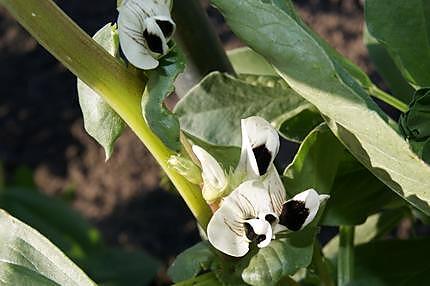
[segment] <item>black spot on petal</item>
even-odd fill
[[[267,237],[263,234],[264,235],[257,235],[250,224],[245,222],[244,225],[246,237],[253,243],[257,243],[257,244],[265,240],[266,238]]]
[[[265,240],[266,239],[266,235],[259,235],[257,238],[256,242],[257,244]]]
[[[256,159],[260,176],[265,174],[266,173],[272,158],[272,153],[267,149],[265,145],[259,145],[261,146],[254,147],[252,150]]]
[[[169,38],[172,34],[174,29],[174,25],[171,22],[162,20],[156,20],[156,22],[162,31],[165,38]]]
[[[271,224],[274,224],[272,223],[276,222],[276,218],[275,216],[271,214],[267,214],[265,217],[265,220]]]
[[[251,241],[252,241],[256,240],[258,236],[257,235],[254,231],[251,225],[250,224],[245,222],[244,225],[246,237]]]
[[[309,209],[305,207],[305,203],[302,201],[298,201],[292,200],[287,202],[283,205],[281,214],[279,218],[279,223],[285,226],[289,229],[295,231],[300,230],[309,214]]]
[[[143,33],[143,36],[147,43],[149,49],[153,52],[161,54],[163,53],[162,41],[159,36],[158,36],[154,34],[150,34],[146,29]]]

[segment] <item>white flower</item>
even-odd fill
[[[256,180],[251,180],[243,183],[228,196],[223,201],[220,208],[215,212],[209,223],[207,231],[209,240],[212,245],[219,250],[231,256],[238,257],[244,256],[249,250],[249,243],[256,243],[258,247],[264,247],[268,245],[273,237],[272,224],[277,222],[278,219],[271,206],[269,195],[262,183]]]
[[[279,146],[279,137],[276,131],[264,118],[253,116],[248,118],[241,120],[242,138],[242,144],[240,160],[238,165],[233,173],[227,175],[223,170],[219,163],[207,152],[203,149],[195,145],[193,147],[193,151],[200,162],[202,167],[202,176],[204,181],[203,190],[203,196],[210,204],[225,195],[244,181],[266,175],[272,171],[277,173],[273,165],[273,161],[278,152]]]
[[[238,167],[236,172],[241,173],[239,172],[245,173],[248,179],[264,175],[267,173],[277,154],[279,149],[279,137],[277,131],[273,128],[269,122],[262,118],[257,116],[253,116],[242,120],[241,119],[242,138],[241,155]]]
[[[302,229],[312,221],[315,217],[317,213],[321,203],[329,198],[329,195],[324,194],[320,195],[313,189],[309,189],[296,195],[292,198],[282,204],[282,209],[279,215],[279,224],[283,226],[292,231],[297,231]]]
[[[156,58],[166,54],[169,50],[167,43],[171,38],[175,30],[176,26],[171,17],[170,12],[170,1],[166,0],[127,0],[119,7],[118,28],[120,43],[123,52],[129,62],[138,68],[143,69],[153,69],[157,67],[159,63]]]
[[[318,211],[321,201],[327,199],[328,195],[319,195],[315,190],[311,189],[298,194],[291,199],[286,201],[285,196],[285,191],[278,175],[275,171],[268,174],[270,174],[264,182],[257,180],[246,181],[240,185],[228,196],[224,198],[219,209],[215,212],[208,225],[208,239],[213,246],[222,252],[231,256],[238,257],[244,256],[249,250],[251,244],[255,244],[260,248],[266,247],[275,236],[276,233],[287,230],[296,231],[302,229],[314,219]]]

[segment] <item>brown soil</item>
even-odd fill
[[[104,163],[104,152],[84,131],[76,94],[76,81],[73,75],[69,72],[33,40],[7,13],[4,9],[0,9],[0,75],[2,90],[0,98],[0,158],[10,176],[18,166],[27,166],[34,170],[34,177],[37,187],[48,194],[57,195],[74,190],[73,206],[100,228],[109,244],[146,249],[150,253],[167,261],[198,240],[197,230],[192,218],[181,199],[171,192],[164,191],[159,188],[160,170],[146,149],[129,129],[117,142],[114,154],[108,162]],[[340,51],[369,72],[373,72],[361,41],[363,14],[361,5],[352,0],[338,1],[297,1],[300,12],[310,25]],[[115,0],[69,1],[56,1],[90,35],[107,22],[115,19]],[[214,8],[207,9],[227,49],[241,45],[230,32]]]

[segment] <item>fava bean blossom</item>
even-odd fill
[[[322,201],[327,199],[328,195],[319,195],[313,188],[295,195],[292,199],[287,199],[285,190],[273,162],[279,148],[279,137],[276,131],[267,121],[262,118],[254,116],[241,121],[242,131],[242,143],[241,156],[238,166],[231,174],[227,175],[216,160],[207,152],[199,146],[193,146],[193,150],[202,165],[203,189],[203,195],[209,203],[215,200],[219,200],[219,207],[215,212],[209,223],[207,231],[210,243],[220,251],[231,256],[240,257],[245,255],[253,244],[260,248],[268,246],[277,233],[285,231],[300,231],[314,219]]]
[[[142,69],[153,69],[157,67],[159,63],[157,59],[167,53],[169,49],[168,42],[173,36],[176,26],[170,15],[170,6],[171,4],[169,0],[125,0],[122,5],[118,8],[119,12],[118,23],[118,30],[121,48],[125,56],[130,63],[136,67]]]

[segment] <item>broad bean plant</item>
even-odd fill
[[[430,222],[430,41],[430,2],[417,0],[365,0],[365,38],[370,57],[389,88],[390,94],[376,86],[361,69],[334,49],[302,21],[290,0],[211,0],[212,4],[221,12],[230,28],[246,47],[224,53],[209,24],[196,26],[192,23],[208,23],[196,0],[119,0],[117,23],[107,23],[91,39],[50,0],[0,0],[1,4],[50,52],[77,76],[78,94],[86,131],[104,148],[107,161],[112,154],[115,142],[127,126],[132,129],[158,162],[192,212],[199,226],[202,241],[179,255],[167,271],[175,285],[430,285],[429,266],[430,238],[412,231],[408,239],[398,240],[394,231],[402,221],[412,222],[412,229]],[[30,227],[3,211],[0,215],[0,280],[3,285],[96,285],[87,275],[47,239]],[[301,144],[292,162],[283,171],[278,167],[286,160],[279,153],[281,139]],[[164,101],[184,81],[192,84],[180,98],[173,110],[167,108]],[[318,237],[323,226],[337,227],[338,233],[322,246]],[[400,118],[391,118],[377,105],[382,102],[397,110]],[[212,57],[202,57],[209,50]],[[191,66],[198,72],[189,73]]]

